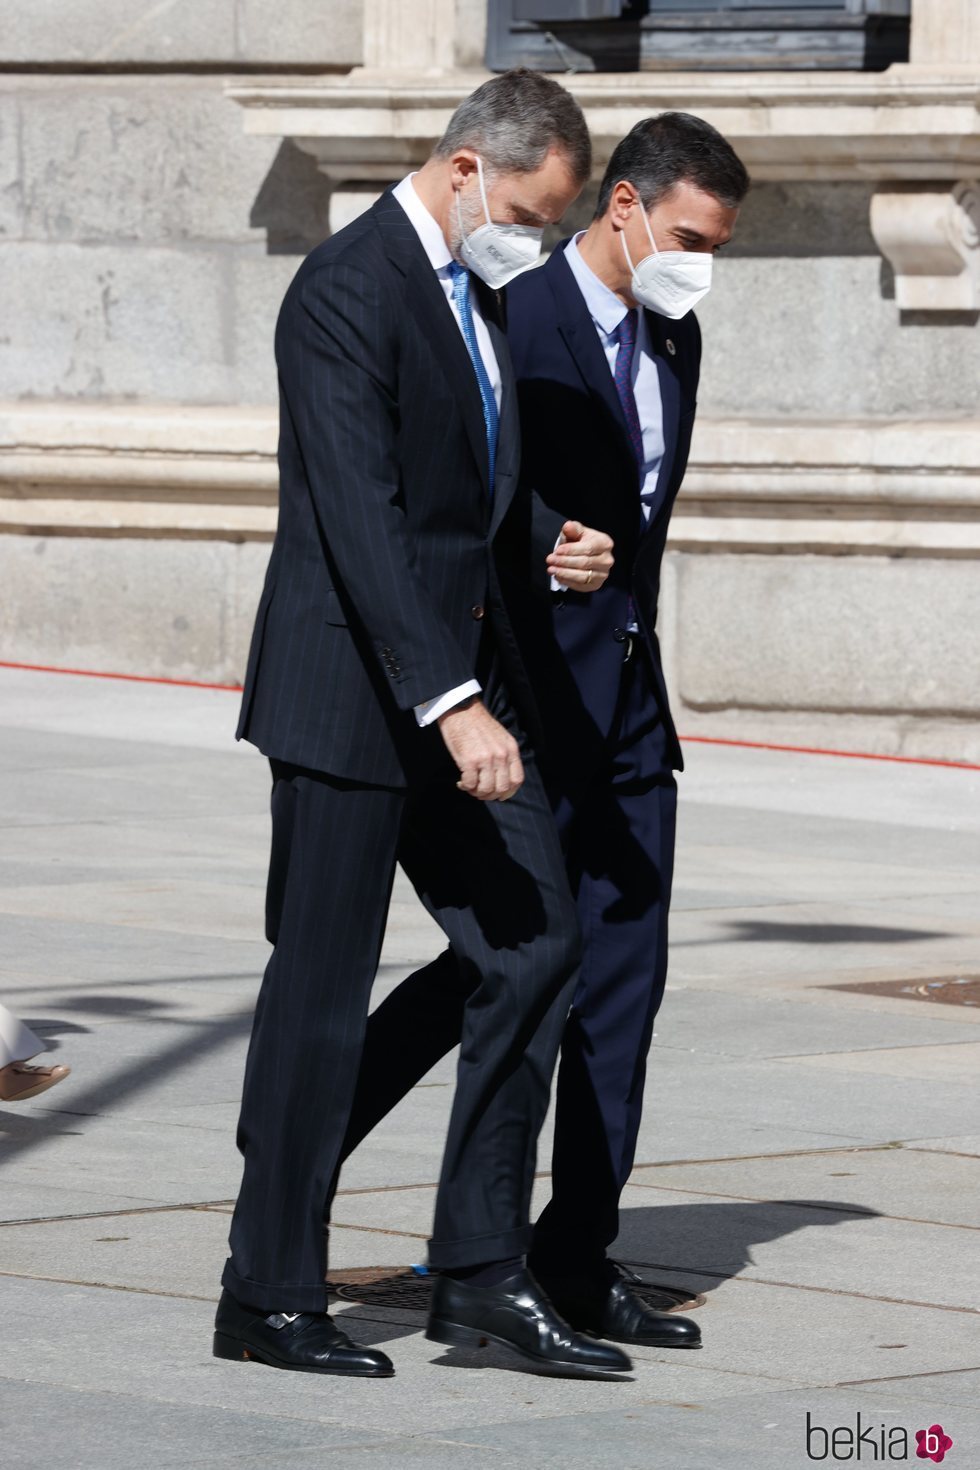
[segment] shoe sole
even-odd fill
[[[33,1085],[17,1093],[11,1097],[0,1096],[0,1104],[16,1103],[29,1100],[45,1092],[65,1079],[64,1077],[55,1077]]]
[[[538,1368],[581,1376],[621,1377],[632,1370],[632,1363],[619,1367],[605,1367],[578,1362],[547,1359],[534,1354],[507,1339],[461,1324],[438,1320],[429,1322],[425,1332],[425,1338],[445,1346],[474,1349],[480,1349],[492,1343],[516,1354],[525,1361],[532,1363]]]
[[[366,1378],[390,1378],[394,1376],[394,1369],[375,1369],[367,1371],[343,1368],[318,1367],[313,1365],[290,1363],[278,1360],[273,1355],[265,1355],[224,1333],[215,1332],[213,1340],[213,1356],[220,1359],[242,1362],[252,1362],[282,1370],[315,1373],[333,1376],[354,1376]]]

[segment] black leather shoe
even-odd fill
[[[698,1325],[689,1318],[655,1310],[644,1303],[629,1282],[621,1278],[605,1279],[601,1276],[551,1276],[542,1272],[541,1281],[557,1311],[576,1329],[616,1342],[656,1348],[700,1348],[701,1334]]]
[[[394,1365],[382,1351],[358,1346],[324,1313],[266,1313],[243,1306],[225,1290],[220,1299],[216,1315],[213,1351],[215,1357],[232,1360],[258,1362],[277,1368],[297,1371],[380,1378],[394,1376]]]
[[[523,1268],[503,1282],[493,1287],[479,1287],[444,1276],[435,1278],[426,1338],[449,1346],[482,1347],[491,1342],[511,1348],[539,1366],[575,1370],[586,1374],[622,1374],[631,1370],[631,1360],[616,1348],[578,1334],[559,1316],[530,1273]]]

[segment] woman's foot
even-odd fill
[[[19,1102],[35,1097],[68,1076],[71,1069],[64,1065],[46,1067],[28,1064],[24,1062],[14,1062],[0,1068],[0,1102]]]

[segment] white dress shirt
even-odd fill
[[[440,284],[462,335],[462,326],[453,293],[453,283],[450,267],[453,259],[441,228],[420,199],[412,182],[415,175],[410,173],[391,192],[412,223]],[[482,315],[476,295],[471,291],[469,298],[478,347],[500,412],[502,379],[488,329]],[[433,699],[415,706],[416,719],[421,726],[428,726],[450,709],[482,691],[479,682],[473,679]]]

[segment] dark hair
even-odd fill
[[[667,112],[638,122],[614,149],[600,186],[595,218],[605,215],[614,186],[623,179],[632,183],[639,193],[644,210],[648,210],[681,181],[690,182],[719,200],[725,207],[736,208],[746,196],[750,182],[748,173],[732,147],[719,131],[702,119],[683,112]]]
[[[562,152],[579,187],[587,181],[591,171],[591,143],[584,115],[572,95],[551,77],[519,67],[492,78],[482,84],[455,109],[444,134],[434,149],[434,156],[446,157],[459,147],[473,148],[490,168],[505,172],[530,173],[540,168],[551,149]]]

